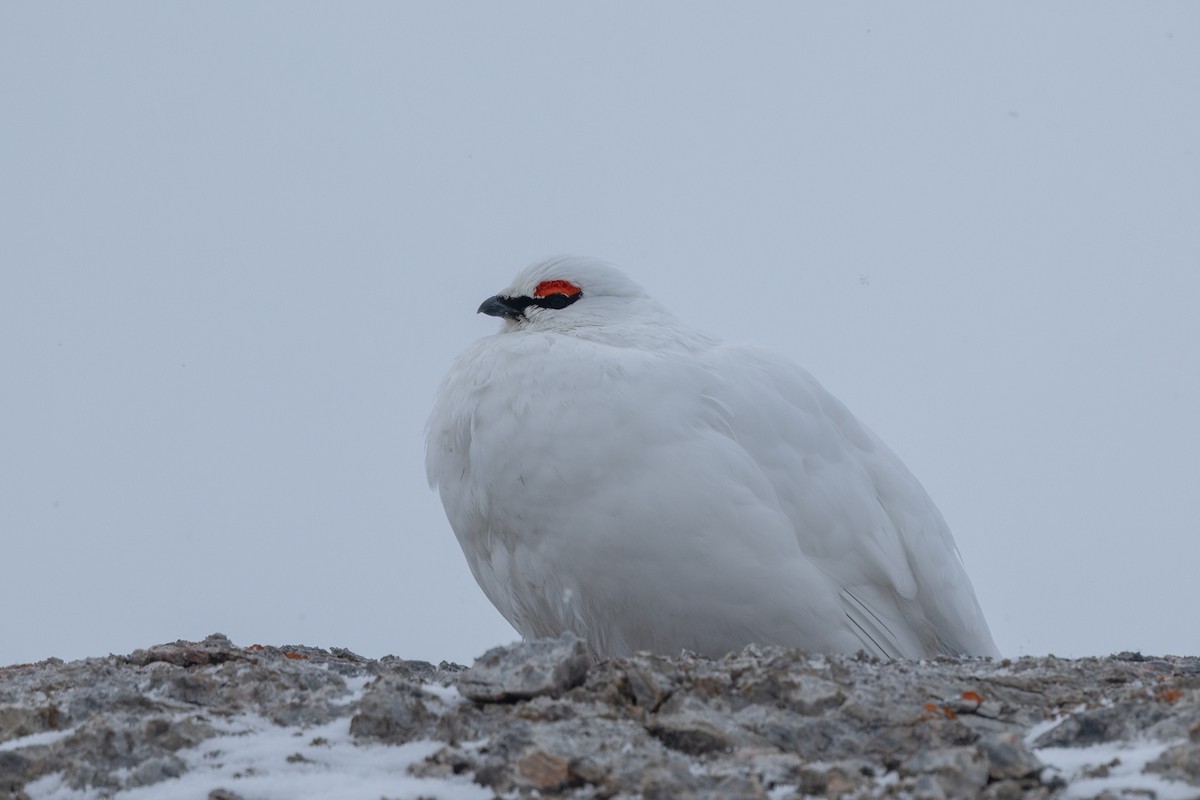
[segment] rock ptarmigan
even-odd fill
[[[948,527],[921,485],[890,450],[802,368],[769,352],[721,341],[679,321],[616,268],[595,260],[563,256],[535,264],[520,272],[510,287],[483,302],[478,311],[504,319],[502,330],[473,344],[457,359],[440,388],[428,426],[427,469],[475,578],[502,615],[526,638],[578,634],[599,658],[642,650],[673,654],[685,649],[714,657],[752,643],[776,644],[820,652],[867,652],[884,658],[998,654]]]

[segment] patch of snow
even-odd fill
[[[1172,742],[1104,743],[1086,747],[1048,747],[1035,750],[1035,754],[1048,766],[1059,771],[1068,784],[1064,798],[1092,798],[1106,791],[1118,794],[1128,791],[1135,793],[1148,793],[1159,800],[1196,800],[1196,787],[1142,771],[1145,766],[1179,741]],[[1084,773],[1108,764],[1108,774],[1103,777],[1088,777]]]
[[[895,771],[888,771],[883,774],[876,777],[875,781],[878,787],[885,788],[899,784],[900,780],[899,774]]]
[[[179,778],[109,794],[96,789],[76,790],[64,784],[60,775],[46,776],[24,786],[30,800],[98,800],[103,796],[129,800],[195,800],[220,787],[257,800],[291,800],[309,798],[324,800],[356,800],[385,797],[391,800],[435,796],[442,800],[482,800],[493,797],[492,792],[471,782],[467,775],[438,780],[409,776],[406,770],[443,746],[430,740],[397,746],[356,743],[349,733],[349,718],[310,728],[280,727],[261,717],[243,716],[227,722],[224,733],[178,753],[190,770]]]
[[[464,702],[465,698],[460,694],[456,686],[452,685],[442,685],[434,683],[421,685],[422,690],[437,697],[447,705],[457,705]]]
[[[366,687],[377,679],[375,676],[368,674],[357,676],[345,677],[344,680],[351,695],[351,702],[360,699]]]
[[[0,752],[38,745],[47,745],[71,735],[76,729],[72,728],[65,730],[45,731],[9,740],[0,744]]]
[[[1048,719],[1036,724],[1027,731],[1024,737],[1024,742],[1027,746],[1032,748],[1035,741],[1043,735],[1048,732],[1059,726],[1069,715],[1063,714]]]

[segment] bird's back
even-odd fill
[[[840,588],[848,622],[858,630],[866,650],[890,657],[916,657],[939,654],[997,655],[997,650],[948,527],[927,493],[898,457],[842,404],[804,370],[769,353],[746,347],[722,346],[710,353],[717,364],[712,373],[725,376],[719,398],[728,409],[729,428],[776,488],[781,507],[793,524],[800,549],[817,563]]]

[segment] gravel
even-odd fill
[[[648,655],[592,663],[581,641],[570,636],[491,649],[469,668],[386,657],[375,661],[338,648],[238,646],[217,633],[200,642],[173,642],[121,656],[0,667],[0,798],[34,799],[50,775],[62,789],[105,798],[179,779],[197,762],[188,755],[228,729],[229,720],[256,716],[300,733],[319,726],[341,725],[358,747],[435,743],[407,769],[414,778],[466,778],[494,795],[596,798],[677,797],[797,798],[802,797],[923,798],[1200,797],[1200,658],[1122,655],[1074,660],[1047,657],[886,662],[864,657],[824,656],[770,647],[751,647],[718,659]],[[210,787],[209,798],[238,797],[238,783]],[[299,748],[288,764],[313,766]]]

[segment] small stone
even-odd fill
[[[648,732],[668,747],[692,755],[696,755],[729,750],[734,746],[735,741],[728,728],[732,721],[717,712],[695,697],[677,697],[653,718],[647,727]]]
[[[1187,783],[1194,786],[1200,786],[1200,743],[1193,741],[1188,741],[1167,749],[1157,758],[1145,767],[1146,771],[1157,773],[1167,778]]]
[[[582,783],[596,785],[603,783],[609,774],[609,769],[601,760],[590,756],[573,759],[570,763],[571,783]]]
[[[865,789],[867,785],[874,782],[874,774],[865,760],[856,759],[817,766],[809,765],[801,773],[800,788],[805,795],[823,793],[830,797],[842,797]]]
[[[948,797],[939,780],[928,774],[917,775],[912,784],[911,793],[912,800],[944,800]]]
[[[635,660],[624,671],[624,689],[637,706],[649,712],[655,711],[675,688],[673,681],[651,667],[642,657]]]
[[[1015,733],[984,736],[979,743],[989,760],[989,776],[992,781],[999,781],[1010,779],[1020,779],[1036,777],[1044,769],[1044,765],[1032,752],[1024,742],[1023,737]]]
[[[988,757],[978,748],[970,745],[932,750],[922,750],[902,764],[899,771],[901,775],[931,776],[936,779],[944,795],[950,797],[964,797],[976,795],[988,783],[989,769]]]
[[[1115,758],[1108,762],[1094,766],[1083,767],[1080,771],[1080,775],[1085,778],[1092,779],[1104,779],[1110,777],[1112,769],[1120,765],[1121,763],[1119,758]]]
[[[535,751],[520,758],[516,763],[518,779],[522,784],[541,791],[556,791],[566,786],[570,775],[568,758],[542,751]]]
[[[407,771],[415,777],[428,778],[443,778],[468,772],[475,770],[475,760],[458,747],[445,746],[421,761],[410,766]]]
[[[165,756],[155,757],[142,762],[132,770],[125,782],[127,787],[141,787],[153,785],[172,778],[177,778],[183,775],[187,770],[187,764],[176,755],[170,754]]]
[[[426,695],[420,688],[401,678],[386,675],[371,685],[359,704],[359,709],[350,722],[350,734],[356,738],[366,738],[379,740],[392,744],[403,744],[423,736],[433,728],[436,718],[425,703]]]
[[[771,747],[746,747],[737,749],[733,755],[736,764],[744,768],[754,775],[765,785],[799,784],[807,763],[795,753],[781,752]],[[816,794],[824,791],[825,780],[822,774],[820,781],[820,788],[805,788],[803,793]]]
[[[243,800],[242,796],[230,790],[222,788],[218,788],[209,792],[207,800]]]
[[[1028,790],[1020,781],[1012,780],[1003,780],[990,783],[980,795],[980,800],[1024,800],[1028,795]]]
[[[0,710],[0,742],[6,741],[57,728],[60,715],[57,708],[53,706],[38,707],[22,706],[2,706]]]
[[[810,716],[822,714],[843,704],[846,698],[841,686],[835,683],[815,676],[799,675],[794,678],[794,685],[789,688],[785,700],[789,708],[803,715]]]
[[[184,671],[170,678],[165,689],[165,693],[172,698],[191,705],[202,705],[213,690],[214,684],[209,676],[198,674],[193,671]]]
[[[841,705],[847,700],[841,685],[824,678],[803,673],[782,672],[767,665],[757,665],[739,674],[736,687],[737,696],[747,702],[763,705],[768,704],[783,707],[804,716],[816,716]]]
[[[473,666],[460,674],[458,680],[459,691],[471,700],[484,703],[520,701],[543,695],[557,697],[583,683],[591,660],[583,641],[571,633],[566,633],[557,639],[532,641],[494,648],[476,660]]]
[[[723,800],[727,798],[739,798],[739,800],[767,800],[767,794],[760,782],[755,777],[738,774],[734,774],[719,778],[714,785],[696,794],[697,797]]]
[[[0,793],[9,787],[22,785],[34,773],[34,766],[31,759],[20,753],[6,750],[0,750]]]
[[[244,651],[235,645],[224,634],[212,634],[199,643],[180,640],[173,643],[159,645],[143,650],[137,650],[127,657],[127,662],[142,666],[157,662],[164,662],[183,667],[190,667],[223,663],[231,659],[244,657]]]

